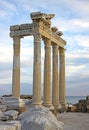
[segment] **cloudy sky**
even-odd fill
[[[52,21],[52,26],[56,26],[60,29],[59,30],[63,32],[63,36],[61,37],[67,41],[66,50],[66,90],[67,95],[85,95],[85,96],[89,94],[89,1],[87,0],[48,0],[31,0],[33,1],[27,0],[0,0],[0,91],[4,94],[9,93],[11,92],[12,76],[13,51],[13,41],[10,37],[9,35],[9,31],[10,25],[14,25],[26,23],[31,23],[30,13],[33,12],[42,11],[40,12],[51,14],[49,13],[55,14],[55,18]],[[24,37],[21,41],[21,90],[28,91],[32,89],[32,76],[33,70],[32,72],[33,58],[33,38],[31,37]],[[42,44],[42,66],[43,64],[44,50],[43,43]],[[43,80],[42,78],[42,82],[43,84]],[[42,69],[43,71],[43,66]],[[27,89],[26,87],[27,84]]]

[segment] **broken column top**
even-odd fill
[[[34,12],[30,14],[32,19],[32,20],[41,19],[49,20],[53,18],[55,15],[56,14],[47,14],[40,12]]]

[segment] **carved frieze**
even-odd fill
[[[12,38],[16,36],[20,36],[21,37],[33,35],[33,36],[38,34],[38,32],[41,36],[51,40],[51,42],[53,42],[55,44],[60,46],[64,48],[64,45],[66,45],[66,41],[64,40],[60,37],[63,33],[60,31],[59,32],[57,27],[50,27],[51,23],[51,20],[54,16],[54,14],[47,14],[39,12],[35,12],[37,13],[31,13],[31,17],[33,21],[33,23],[29,24],[30,23],[25,24],[10,26],[10,35]],[[34,21],[35,19],[35,23]]]
[[[57,31],[55,34],[59,35],[57,36],[62,36],[63,34],[63,32],[61,31]]]
[[[59,31],[58,30],[58,28],[57,27],[53,27],[51,28],[53,32]]]
[[[32,30],[33,28],[33,24],[21,24],[20,26],[20,30],[25,30],[29,29]]]
[[[20,30],[20,26],[18,25],[13,25],[15,26],[10,26],[10,31],[15,31]]]
[[[23,30],[15,31],[11,31],[10,34],[11,37],[18,36],[23,36],[21,37],[26,36],[34,35],[33,34],[33,30],[31,29],[26,29],[28,30]]]

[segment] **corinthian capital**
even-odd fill
[[[20,45],[20,37],[18,36],[14,37],[13,38],[14,45]]]
[[[46,47],[50,47],[51,46],[51,42],[50,39],[44,38],[43,38],[45,46]]]
[[[15,55],[19,55],[20,51],[20,37],[13,37],[13,43],[14,51]]]
[[[58,45],[53,44],[53,50],[54,54],[58,54]]]
[[[65,54],[65,51],[66,49],[59,47],[60,54],[63,55]]]
[[[41,39],[41,34],[34,34],[34,38],[35,42],[39,42]]]

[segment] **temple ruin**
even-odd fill
[[[66,102],[65,97],[65,50],[64,46],[66,45],[66,41],[61,38],[62,32],[57,30],[59,29],[56,27],[51,27],[51,19],[56,15],[52,14],[47,14],[39,12],[34,12],[36,13],[31,13],[32,24],[25,24],[10,26],[10,35],[12,39],[13,37],[13,68],[12,87],[12,93],[13,97],[20,97],[20,39],[26,36],[33,36],[34,38],[34,55],[33,74],[33,105],[37,105],[38,106],[42,105],[41,94],[41,40],[45,41],[44,42],[45,49],[44,66],[44,86],[43,105],[46,106],[51,106],[60,107],[61,105],[65,105]],[[52,89],[52,100],[51,97],[51,87]],[[51,67],[53,68],[51,73]],[[52,52],[52,59],[51,58],[51,54]],[[52,47],[52,51],[51,52],[51,47]],[[52,61],[52,65],[51,63],[51,59]],[[51,76],[52,74],[52,78],[51,80]],[[51,83],[52,80],[52,84]]]

